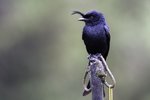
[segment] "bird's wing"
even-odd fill
[[[107,41],[108,49],[105,55],[105,57],[107,57],[109,51],[110,43],[110,37],[111,39],[109,28],[107,25],[104,25],[104,29],[106,34]],[[105,58],[105,59],[106,59],[107,58]]]
[[[105,33],[106,31],[106,36],[108,40],[109,43],[110,41],[110,31],[108,26],[106,25],[104,25]]]

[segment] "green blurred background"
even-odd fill
[[[114,100],[150,100],[150,79],[149,81],[150,73],[150,4],[150,0],[0,0],[0,100],[91,100],[91,95],[84,97],[82,95],[83,88],[82,83],[83,77],[87,63],[88,63],[86,51],[81,37],[82,29],[84,23],[78,22],[79,15],[71,16],[72,11],[77,10],[84,12],[94,9],[103,12],[111,31],[111,46],[107,62],[115,77],[117,82],[114,92]]]

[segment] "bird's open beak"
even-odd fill
[[[77,20],[79,21],[87,21],[88,19],[82,17]]]
[[[77,14],[82,15],[80,16],[84,17],[84,14],[79,11],[73,11],[72,15]]]
[[[81,15],[82,17],[77,20],[79,21],[87,21],[89,19],[84,18],[85,15],[79,11],[73,11],[72,15],[77,14]]]

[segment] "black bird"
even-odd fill
[[[110,42],[110,37],[109,28],[105,20],[105,18],[103,14],[99,12],[95,11],[91,11],[86,13],[87,14],[84,14],[78,11],[75,11],[71,14],[79,14],[83,17],[79,18],[79,21],[84,21],[85,23],[85,27],[84,25],[83,31],[82,38],[86,47],[87,52],[91,55],[92,54],[96,54],[100,53],[104,58],[106,60],[109,50]],[[87,95],[88,94],[90,93],[85,91],[83,92],[83,96]],[[90,88],[90,83],[89,81],[87,88]]]

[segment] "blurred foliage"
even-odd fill
[[[109,56],[107,61],[115,77],[116,77],[117,85],[114,92],[115,93],[114,100],[149,100],[150,98],[149,75],[150,65],[149,61],[150,57],[150,41],[149,36],[150,28],[150,11],[149,0],[78,0],[54,0],[56,1],[48,0],[0,0],[0,99],[3,100],[69,100],[67,99],[76,100],[91,100],[91,95],[82,98],[82,88],[83,90],[82,82],[83,76],[87,63],[87,54],[81,38],[82,28],[84,24],[77,21],[78,16],[71,16],[71,12],[74,10],[78,10],[84,12],[94,9],[103,12],[110,27],[111,33],[111,46]]]

